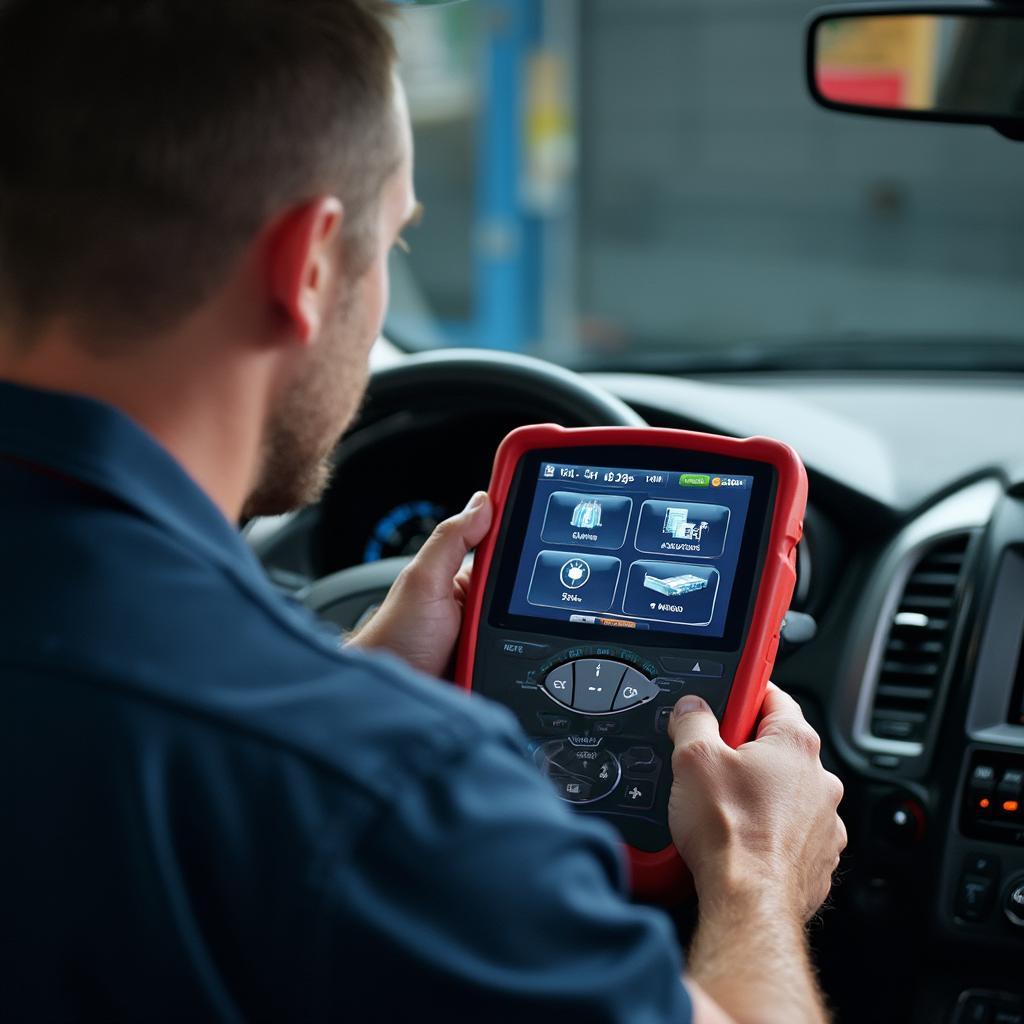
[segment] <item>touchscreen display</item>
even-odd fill
[[[721,638],[724,634],[747,529],[760,532],[763,522],[747,523],[756,477],[688,469],[682,452],[676,469],[653,469],[540,461],[533,502],[520,541],[521,550],[507,611],[511,615],[588,625]]]

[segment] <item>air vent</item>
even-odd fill
[[[949,651],[961,589],[960,582],[970,535],[965,533],[951,537],[930,548],[919,560],[907,580],[889,631],[878,679],[871,722],[871,732],[879,738],[915,742],[923,741]]]

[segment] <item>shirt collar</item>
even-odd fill
[[[35,389],[0,381],[0,452],[77,481],[105,493],[186,540],[209,559],[244,576],[262,588],[268,585],[261,566],[234,526],[172,456],[130,418],[110,405],[79,395]]]

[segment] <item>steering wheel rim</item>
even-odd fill
[[[482,393],[494,401],[510,400],[526,406],[546,404],[572,412],[570,419],[580,426],[647,426],[642,417],[620,399],[570,370],[526,355],[470,349],[449,349],[413,355],[371,373],[363,415],[364,422],[410,407],[410,399],[429,394],[433,402],[444,402],[460,395],[478,399]],[[314,612],[346,631],[352,629],[383,599],[410,557],[395,557],[372,563],[349,567],[316,580],[296,596]]]
[[[445,349],[412,355],[372,373],[364,407],[364,416],[374,417],[381,412],[406,408],[409,396],[417,393],[421,401],[424,390],[439,402],[449,395],[478,398],[484,393],[489,401],[510,400],[521,405],[549,405],[574,421],[577,426],[646,426],[644,419],[622,400],[570,370],[528,355],[473,349]]]

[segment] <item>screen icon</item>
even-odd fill
[[[731,513],[729,507],[701,502],[691,502],[677,499],[673,501],[648,499],[642,503],[636,531],[635,544],[638,551],[662,555],[703,558],[718,558],[723,554],[730,525]]]
[[[617,588],[621,567],[620,560],[611,556],[588,552],[585,557],[571,551],[543,550],[537,556],[526,599],[532,605],[567,609],[576,612],[601,612],[610,609]]]
[[[699,542],[710,524],[705,520],[699,522],[688,520],[689,509],[685,507],[679,507],[671,506],[666,511],[662,532],[678,540],[686,540]]]
[[[601,502],[595,499],[586,499],[578,502],[574,508],[570,522],[571,526],[583,529],[592,529],[602,526],[602,507]]]
[[[541,536],[544,543],[611,550],[623,547],[633,505],[632,498],[619,495],[587,493],[558,489],[549,495]]]
[[[566,561],[560,570],[559,577],[563,585],[569,589],[576,589],[585,585],[589,579],[591,571],[589,563],[581,558],[574,558]]]
[[[712,479],[709,474],[684,473],[679,476],[678,482],[681,487],[708,487]]]
[[[685,574],[664,578],[660,578],[649,573],[644,576],[644,587],[666,596],[676,597],[689,593],[693,593],[705,589],[708,585],[708,579],[699,577],[692,574]]]
[[[639,560],[630,565],[623,601],[624,614],[651,621],[670,623],[681,626],[708,626],[714,617],[720,581],[719,570],[710,566],[672,562]]]

